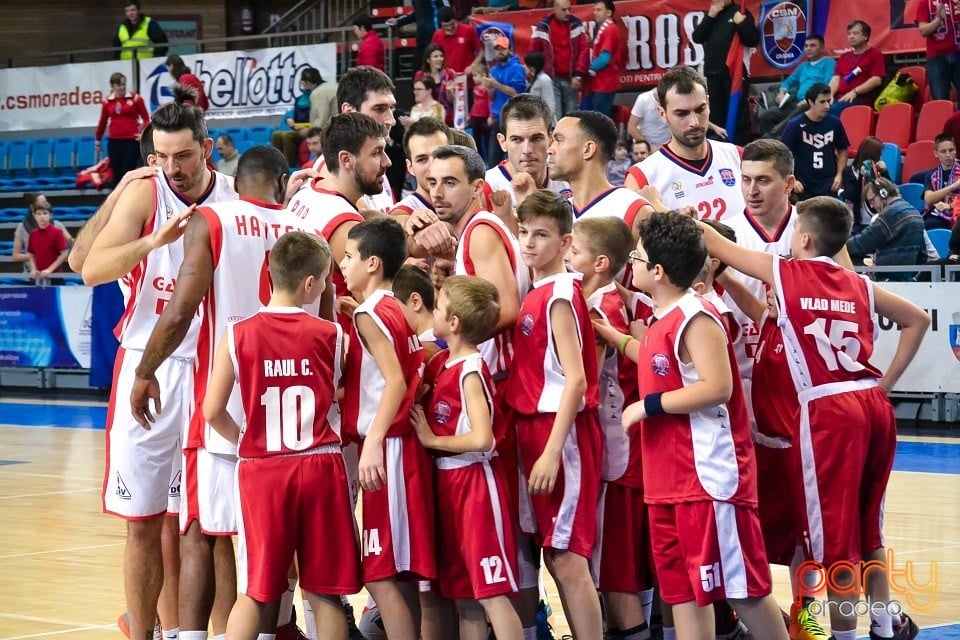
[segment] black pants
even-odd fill
[[[108,139],[107,151],[113,175],[113,182],[111,186],[115,186],[127,172],[142,166],[139,141],[135,140],[123,139],[120,140]]]

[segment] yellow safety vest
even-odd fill
[[[133,34],[130,34],[126,23],[121,24],[118,31],[118,37],[124,50],[120,53],[120,59],[127,60],[153,57],[153,49],[152,44],[148,36],[148,30],[151,17],[144,17]]]

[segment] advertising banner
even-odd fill
[[[185,63],[204,84],[211,105],[206,114],[207,119],[237,118],[280,115],[291,109],[296,98],[300,95],[299,78],[303,69],[309,66],[316,67],[324,80],[334,80],[336,76],[336,44],[329,43],[313,45],[254,50],[196,54],[183,56]],[[174,83],[163,58],[140,60],[141,93],[150,111],[173,99],[170,86]]]
[[[92,289],[88,287],[58,286],[36,287],[0,287],[0,367],[90,368],[91,358]]]

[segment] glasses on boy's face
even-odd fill
[[[632,250],[628,255],[628,260],[631,262],[638,262],[636,261],[642,262],[648,265],[652,265],[652,262],[644,258],[642,258],[637,250]]]

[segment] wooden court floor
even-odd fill
[[[35,638],[64,638],[72,640],[96,640],[122,637],[114,623],[124,608],[121,573],[124,530],[121,520],[101,514],[100,499],[104,454],[104,433],[102,427],[102,408],[73,405],[48,415],[49,405],[0,402],[0,640]],[[960,624],[960,440],[902,437],[897,469],[892,476],[885,509],[887,545],[894,550],[894,566],[899,572],[897,583],[907,587],[904,593],[893,593],[922,627],[933,627],[921,632],[921,638],[954,638],[954,624]],[[557,636],[568,631],[553,584],[547,579]],[[777,598],[785,607],[790,600],[787,570],[774,570]],[[360,594],[354,602],[359,611],[366,597]]]

